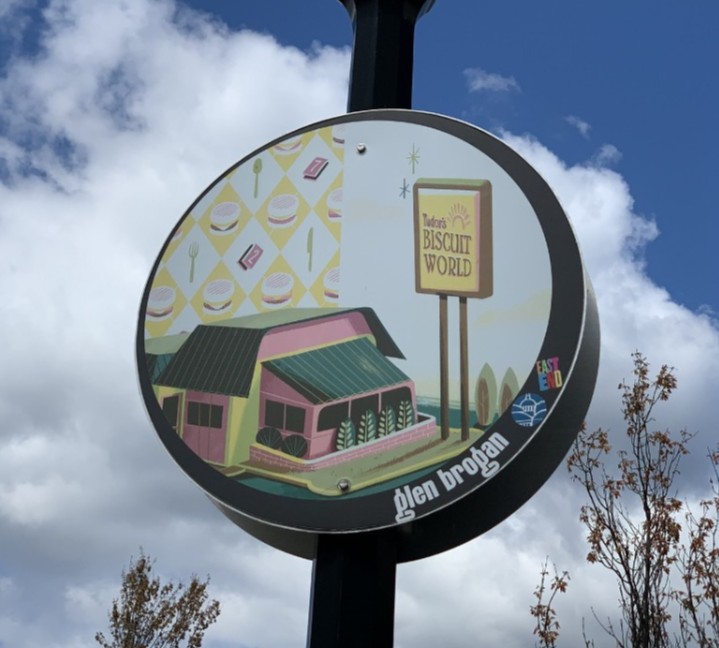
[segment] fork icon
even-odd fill
[[[190,260],[189,282],[193,283],[194,279],[195,265],[195,260],[198,255],[199,251],[199,245],[197,242],[193,242],[188,249],[188,253]]]

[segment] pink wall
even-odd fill
[[[314,432],[310,438],[308,438],[308,446],[307,459],[316,459],[334,451],[335,449],[335,443],[336,429],[329,429],[331,430],[318,431]]]
[[[286,383],[269,371],[263,367],[261,374],[260,388],[261,404],[261,411],[260,416],[263,420],[264,412],[264,401],[265,397],[303,407],[312,407],[309,401]]]
[[[339,313],[335,316],[290,324],[273,329],[264,336],[258,351],[258,363],[268,357],[282,355],[364,335],[372,333],[363,315],[357,311],[348,313]]]
[[[351,397],[314,406],[295,390],[269,371],[263,368],[261,376],[260,401],[260,418],[259,427],[265,426],[266,399],[268,399],[286,404],[296,405],[305,409],[305,425],[303,434],[308,444],[307,459],[314,459],[335,451],[334,441],[336,430],[316,431],[320,410],[327,405],[342,402],[347,402],[359,397],[381,394],[385,389],[374,390],[355,395]],[[414,392],[414,383],[410,380],[403,383],[393,386],[392,389],[403,386],[409,388],[413,406],[416,411],[416,396]],[[280,430],[284,437],[290,434]]]
[[[436,421],[432,416],[412,426],[384,437],[340,452],[333,452],[318,459],[308,460],[293,458],[255,443],[250,448],[250,461],[272,468],[293,471],[314,471],[343,463],[351,460],[374,455],[390,449],[404,445],[413,441],[432,437],[437,431]]]
[[[225,463],[226,432],[230,399],[224,395],[187,390],[182,414],[183,428],[182,437],[186,444],[199,456],[203,459],[218,463]],[[189,404],[191,401],[196,402],[222,406],[222,412],[221,428],[215,428],[192,425],[187,422]]]
[[[371,330],[362,314],[358,312],[345,312],[329,317],[290,324],[273,329],[264,336],[258,351],[258,363],[267,358],[286,355],[371,334]],[[334,452],[334,430],[316,432],[319,411],[325,405],[314,406],[295,390],[268,371],[263,368],[260,385],[260,427],[265,425],[266,398],[306,409],[304,435],[308,443],[307,458],[312,459]],[[416,408],[414,385],[412,381],[408,381],[414,408]],[[374,390],[361,396],[378,393],[385,390]]]

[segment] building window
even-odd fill
[[[265,425],[272,427],[302,434],[304,433],[306,412],[303,408],[285,404],[267,399],[265,402]]]
[[[165,397],[162,402],[162,409],[163,413],[173,429],[177,429],[178,420],[179,404],[180,399],[178,395]]]
[[[301,408],[288,405],[286,407],[286,414],[285,429],[289,431],[300,433],[300,434],[304,432],[305,422],[305,410]]]
[[[284,429],[284,405],[275,401],[267,400],[265,408],[265,425],[268,426]]]
[[[201,403],[189,400],[187,414],[187,424],[203,427],[222,428],[222,423],[223,407],[219,405],[214,405],[207,403]]]
[[[361,417],[369,410],[370,411],[377,415],[379,411],[379,394],[372,394],[372,395],[361,397],[356,399],[351,402],[351,418],[356,427],[359,427]]]
[[[382,408],[391,407],[396,413],[399,409],[399,406],[402,401],[407,401],[412,403],[412,392],[408,387],[403,386],[398,388],[384,392],[382,395]]]
[[[317,427],[318,430],[333,430],[338,428],[342,422],[349,417],[349,404],[346,400],[345,402],[338,403],[325,406],[320,412]]]

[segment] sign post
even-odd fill
[[[436,0],[340,0],[347,10],[352,22],[354,37],[348,101],[348,112],[382,108],[411,108],[414,37],[416,21],[431,9]]]
[[[377,531],[348,536],[319,535],[313,572],[307,648],[327,648],[362,647],[391,648],[393,644],[397,549],[394,534]],[[412,90],[414,34],[417,19],[431,8],[435,0],[340,0],[350,15],[354,34],[348,103],[348,112],[382,108],[411,108]]]
[[[393,534],[385,531],[375,531],[348,535],[322,535],[318,540],[317,555],[314,561],[311,591],[307,646],[311,648],[347,646],[389,648],[393,645],[397,555],[397,542]]]
[[[449,439],[449,399],[448,354],[448,295],[459,296],[460,378],[461,408],[461,440],[469,440],[469,386],[468,351],[467,297],[482,298],[490,297],[493,291],[492,202],[492,186],[488,180],[474,180],[419,179],[414,185],[415,273],[416,292],[439,295],[441,397],[441,427],[443,440]]]

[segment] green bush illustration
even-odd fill
[[[400,430],[414,425],[415,421],[415,413],[412,404],[409,400],[404,400],[400,402],[398,415],[397,426]]]
[[[335,444],[336,450],[343,450],[355,445],[356,441],[356,432],[354,424],[351,419],[347,418],[340,425],[337,432],[336,442]]]
[[[396,431],[397,425],[396,415],[394,409],[388,405],[383,408],[380,414],[378,424],[378,437],[383,437]]]
[[[357,440],[358,444],[367,442],[376,438],[377,434],[377,418],[375,412],[371,410],[367,410],[360,418],[357,433]]]
[[[282,448],[283,452],[296,457],[300,457],[304,456],[307,450],[307,442],[302,436],[294,434],[296,435],[291,435],[285,438],[282,444]]]
[[[256,443],[275,449],[280,449],[283,441],[281,433],[276,428],[269,426],[265,426],[259,430],[256,436]]]

